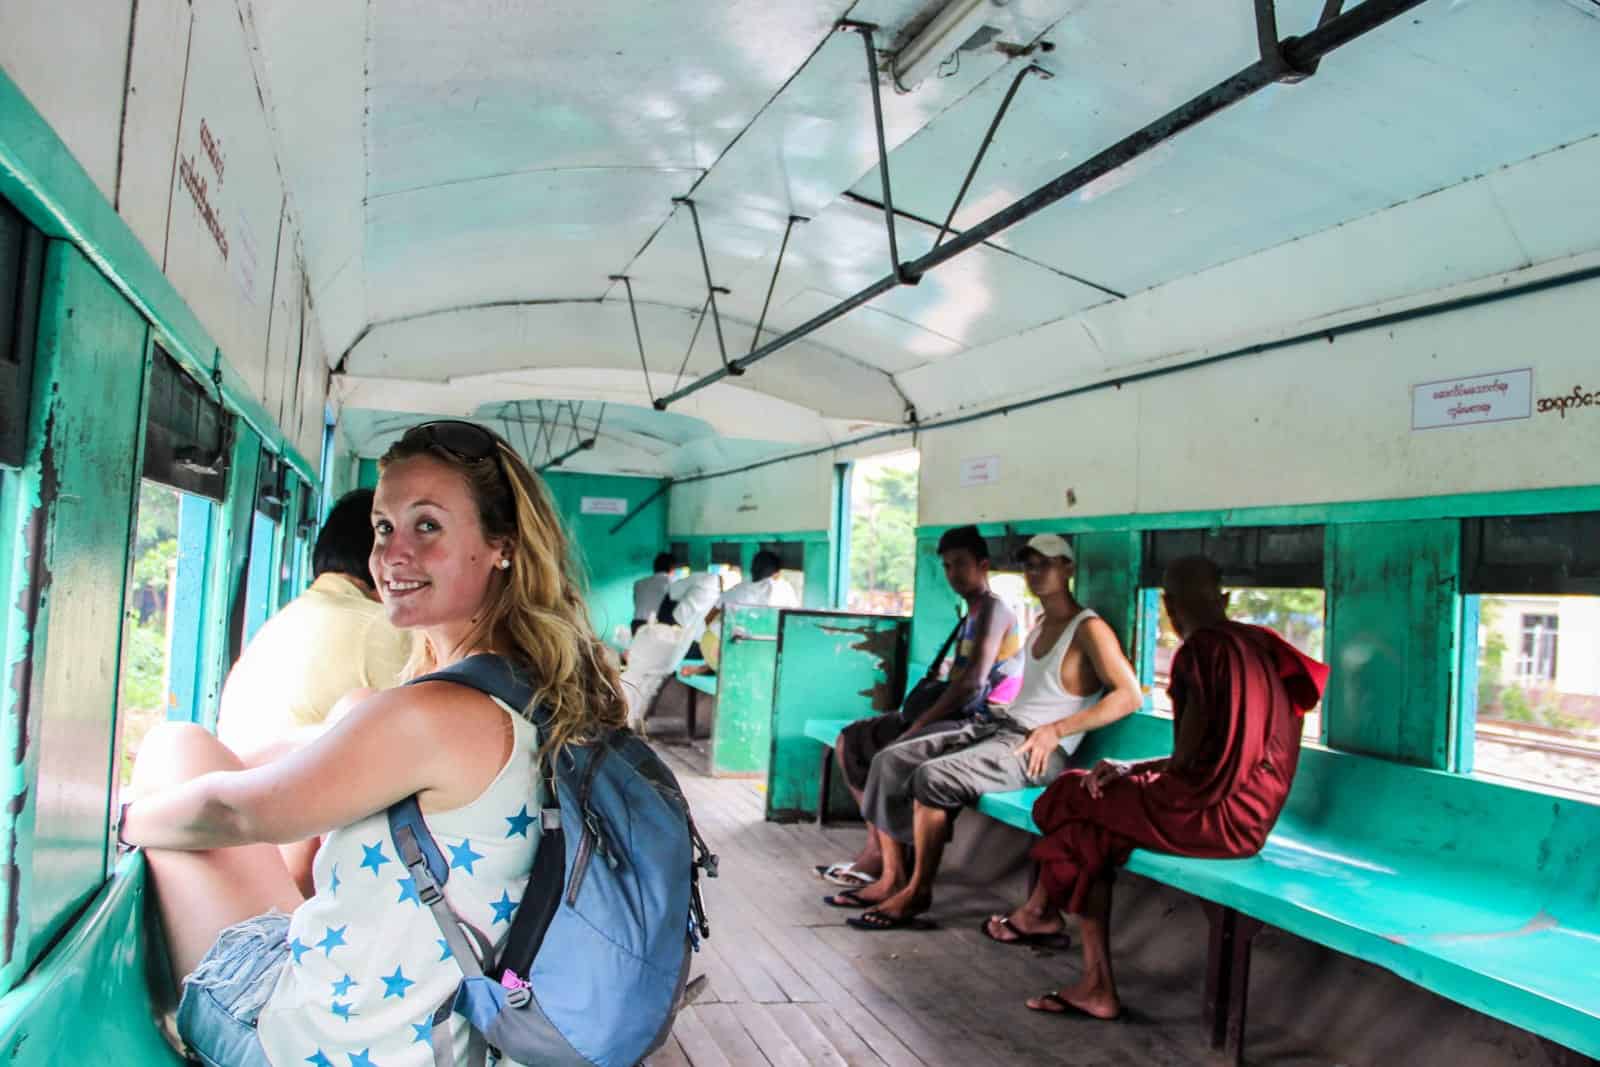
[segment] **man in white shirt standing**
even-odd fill
[[[635,633],[645,624],[655,620],[671,582],[670,574],[675,564],[670,553],[659,553],[654,557],[652,574],[635,582],[633,586],[633,597],[634,605],[631,629]]]

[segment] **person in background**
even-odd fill
[[[704,631],[706,617],[715,607],[721,594],[721,584],[716,574],[692,573],[670,585],[661,611],[670,613],[671,623],[664,621],[647,624],[635,633],[629,648],[622,683],[628,706],[630,729],[639,730],[656,694],[668,678],[677,671]]]
[[[1170,756],[1130,764],[1102,759],[1091,771],[1068,771],[1042,793],[1031,812],[1043,836],[1031,851],[1039,866],[1039,879],[1027,902],[1007,916],[990,918],[984,930],[993,941],[1016,942],[1062,930],[1061,910],[1079,917],[1083,956],[1081,978],[1073,985],[1029,999],[1025,1006],[1036,1011],[1115,1020],[1123,1011],[1113,976],[1109,945],[1113,872],[1138,848],[1169,854],[1215,859],[1250,857],[1261,850],[1286,801],[1298,766],[1304,714],[1319,703],[1329,667],[1299,652],[1270,629],[1229,621],[1218,566],[1206,557],[1192,556],[1174,561],[1163,576],[1163,604],[1182,641],[1171,663],[1174,744]]]
[[[856,721],[842,730],[835,744],[835,758],[844,780],[865,817],[871,816],[863,804],[870,771],[876,756],[895,742],[942,730],[957,729],[974,719],[987,719],[989,706],[1010,704],[1020,690],[1023,652],[1019,619],[989,587],[990,561],[987,543],[975,525],[949,529],[940,538],[937,549],[949,587],[964,600],[967,611],[945,642],[945,649],[955,646],[944,677],[935,677],[943,666],[944,648],[927,676],[907,693],[899,714],[878,714]],[[865,845],[851,861],[816,867],[819,877],[855,889],[879,880],[884,870],[879,834],[870,828]],[[837,906],[860,907],[864,904],[842,900]]]
[[[635,582],[633,586],[633,600],[634,606],[631,627],[633,634],[648,623],[656,620],[671,582],[670,573],[674,567],[674,560],[670,553],[659,553],[654,558],[651,575]]]
[[[218,737],[248,766],[259,766],[314,739],[356,699],[395,686],[411,652],[412,636],[389,624],[367,565],[374,538],[370,515],[375,493],[361,488],[343,496],[331,510],[313,548],[314,579],[310,587],[261,625],[225,679],[217,727]],[[282,846],[285,860],[301,889],[309,890],[316,839]]]
[[[885,864],[879,881],[855,891],[835,895],[835,901],[871,908],[847,923],[869,932],[911,925],[932,905],[934,883],[953,818],[985,794],[1047,785],[1061,774],[1086,733],[1132,714],[1142,701],[1138,680],[1111,627],[1092,610],[1080,604],[1069,589],[1075,561],[1069,541],[1052,533],[1032,537],[1019,555],[1029,589],[1039,598],[1044,613],[1024,648],[1021,689],[1008,708],[994,710],[989,719],[903,741],[885,748],[872,762],[863,804],[870,825],[878,831]],[[914,855],[914,866],[906,856],[908,845]]]
[[[792,585],[780,575],[781,561],[776,554],[768,550],[757,551],[752,561],[752,578],[736,585],[723,594],[718,608],[734,605],[768,606],[783,608],[795,608],[800,606],[799,598]],[[715,620],[707,618],[708,623]]]

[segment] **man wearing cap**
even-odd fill
[[[1010,706],[960,728],[914,738],[886,747],[872,762],[862,809],[881,842],[884,859],[882,876],[869,886],[832,898],[834,903],[870,907],[861,916],[848,921],[859,930],[884,930],[904,926],[931,906],[933,884],[952,818],[983,794],[1046,785],[1062,773],[1085,733],[1131,714],[1141,703],[1139,683],[1110,626],[1074,598],[1069,588],[1075,565],[1070,544],[1058,535],[1043,534],[1032,537],[1018,555],[1030,590],[1040,600],[1044,614],[1024,644],[1022,684]],[[915,864],[908,873],[904,849],[913,845]]]

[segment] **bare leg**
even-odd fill
[[[1052,907],[1042,884],[1038,883],[1024,903],[1005,917],[991,916],[988,922],[988,935],[995,940],[1006,942],[1018,940],[1012,930],[1028,934],[1053,934],[1063,932],[1065,924],[1057,910]]]
[[[883,856],[877,834],[869,825],[867,836],[863,845],[851,862],[854,870],[866,876],[876,877],[881,874],[883,867]],[[862,807],[864,792],[850,785],[844,770],[845,766],[842,735],[835,743],[834,752],[840,780],[845,781],[858,810]]]
[[[905,858],[905,846],[877,828],[871,827],[872,835],[877,838],[882,859],[882,870],[877,880],[855,891],[855,895],[861,900],[875,904],[885,901],[904,887],[908,867]]]
[[[1094,883],[1087,895],[1084,914],[1080,918],[1080,938],[1083,948],[1083,977],[1076,985],[1061,990],[1055,995],[1078,1010],[1100,1019],[1112,1019],[1120,1015],[1122,1010],[1115,986],[1109,945],[1112,883],[1110,878],[1103,877]],[[1057,1012],[1064,1010],[1045,996],[1027,1000],[1027,1006],[1038,1011]]]
[[[259,844],[204,851],[146,850],[146,860],[175,974],[180,978],[192,971],[224,928],[272,909],[290,912],[304,900],[275,845]],[[244,769],[241,761],[212,734],[195,724],[168,723],[159,725],[147,736],[136,761],[133,779],[134,794],[149,793],[212,772]]]
[[[878,911],[896,918],[916,915],[928,910],[932,902],[932,887],[937,875],[951,820],[951,814],[942,808],[926,805],[918,801],[914,807],[914,864],[908,883],[898,892],[884,900]]]

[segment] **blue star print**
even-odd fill
[[[359,1053],[349,1053],[350,1063],[350,1067],[380,1067],[369,1058],[370,1051],[370,1047],[363,1050]]]
[[[401,967],[398,964],[396,970],[392,976],[383,976],[381,980],[386,984],[385,1000],[392,995],[403,999],[408,988],[416,983],[412,980],[405,978]]]
[[[439,961],[442,962],[451,959],[453,954],[449,945],[445,939],[436,939],[442,953]]]
[[[333,864],[330,886],[330,893],[336,896],[341,883],[338,870],[338,864]]]
[[[305,1062],[313,1065],[313,1067],[335,1067],[319,1047],[311,1056],[305,1058]]]
[[[498,901],[491,902],[491,906],[494,912],[493,923],[510,922],[518,903],[510,898],[508,892],[503,891],[502,898]]]
[[[425,1022],[411,1024],[414,1031],[414,1038],[413,1043],[431,1042],[432,1027],[430,1020]]]
[[[362,868],[370,868],[376,877],[381,866],[392,861],[383,854],[383,844],[381,840],[371,845],[362,845],[363,855]]]
[[[334,997],[342,997],[348,994],[351,988],[359,983],[352,979],[350,975],[345,974],[344,978],[332,983],[332,989]]]
[[[527,806],[523,805],[517,815],[510,817],[506,817],[506,821],[511,825],[506,835],[508,838],[514,836],[528,837],[529,827],[537,820],[528,814]]]
[[[356,1014],[352,1009],[352,1005],[335,1000],[331,1006],[331,1012],[348,1022],[352,1016]]]
[[[316,946],[324,949],[325,955],[331,958],[331,953],[334,948],[347,945],[344,935],[349,926],[347,925],[336,928],[328,927],[323,939],[318,942]]]
[[[403,903],[409,900],[413,902],[420,908],[422,904],[413,878],[408,877],[397,881],[400,893],[397,903]]]
[[[483,858],[483,854],[478,853],[473,850],[470,843],[470,839],[464,839],[460,846],[449,846],[452,854],[450,865],[452,869],[464,869],[468,875],[474,875],[473,865],[476,861]]]
[[[289,947],[294,957],[294,962],[298,964],[305,953],[309,952],[311,947],[306,945],[296,936],[289,943]]]

